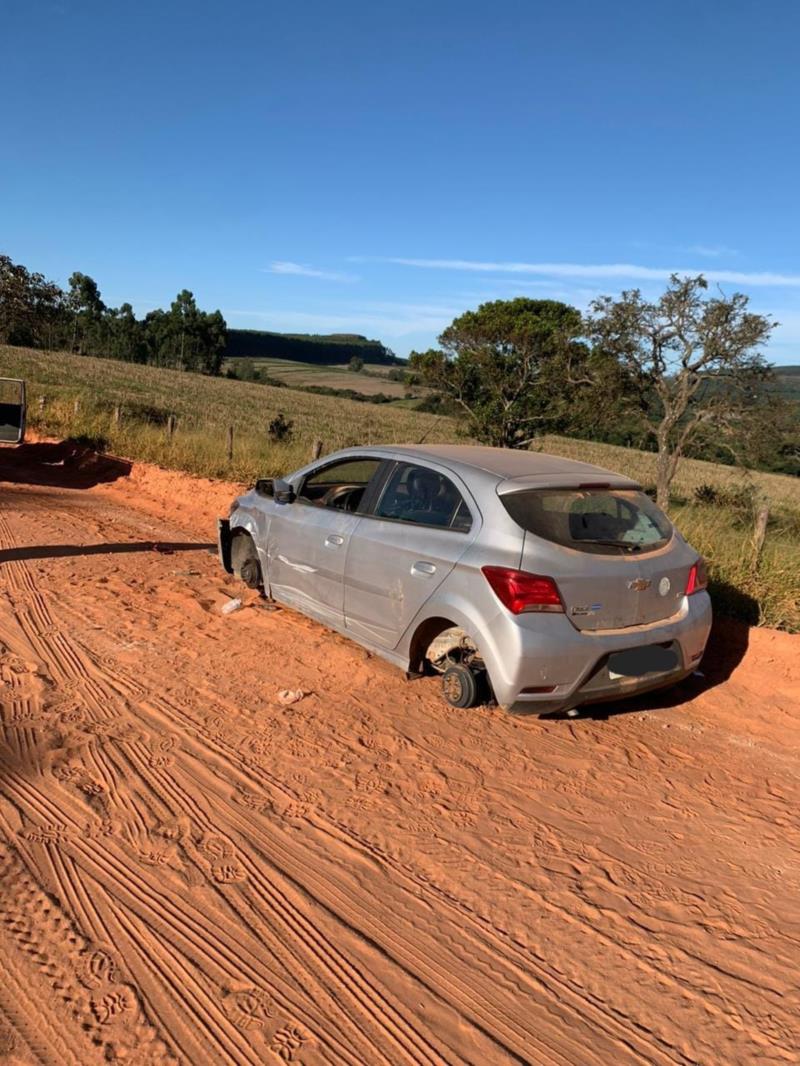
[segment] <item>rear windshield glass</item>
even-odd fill
[[[649,497],[641,491],[613,489],[576,489],[559,489],[526,490],[503,495],[501,499],[512,518],[525,530],[545,539],[574,549],[598,553],[613,553],[653,551],[667,544],[673,534],[670,522]]]

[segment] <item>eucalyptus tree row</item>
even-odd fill
[[[226,323],[220,311],[206,312],[199,309],[191,291],[182,290],[167,310],[156,309],[138,320],[130,303],[111,308],[104,303],[97,283],[88,275],[78,272],[72,273],[66,290],[42,275],[12,261],[8,256],[0,255],[0,343],[74,352],[210,374],[219,374],[226,342]]]

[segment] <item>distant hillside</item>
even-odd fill
[[[791,365],[787,366],[777,366],[773,368],[777,379],[777,391],[786,399],[795,401],[800,403],[800,365]]]
[[[287,334],[272,332],[228,328],[225,358],[274,358],[326,365],[348,363],[353,356],[359,356],[366,363],[389,365],[402,362],[380,342],[358,335],[341,334],[319,335]]]

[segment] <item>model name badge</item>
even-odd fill
[[[584,616],[594,614],[602,609],[602,604],[595,604],[591,605],[573,606],[570,611],[571,615],[576,616]]]
[[[638,578],[628,582],[628,589],[635,591],[643,591],[651,587],[651,581],[643,578]]]

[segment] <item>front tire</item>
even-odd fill
[[[442,676],[442,691],[445,701],[451,706],[462,709],[476,706],[480,701],[480,693],[479,678],[477,674],[465,666],[458,664],[447,667]]]

